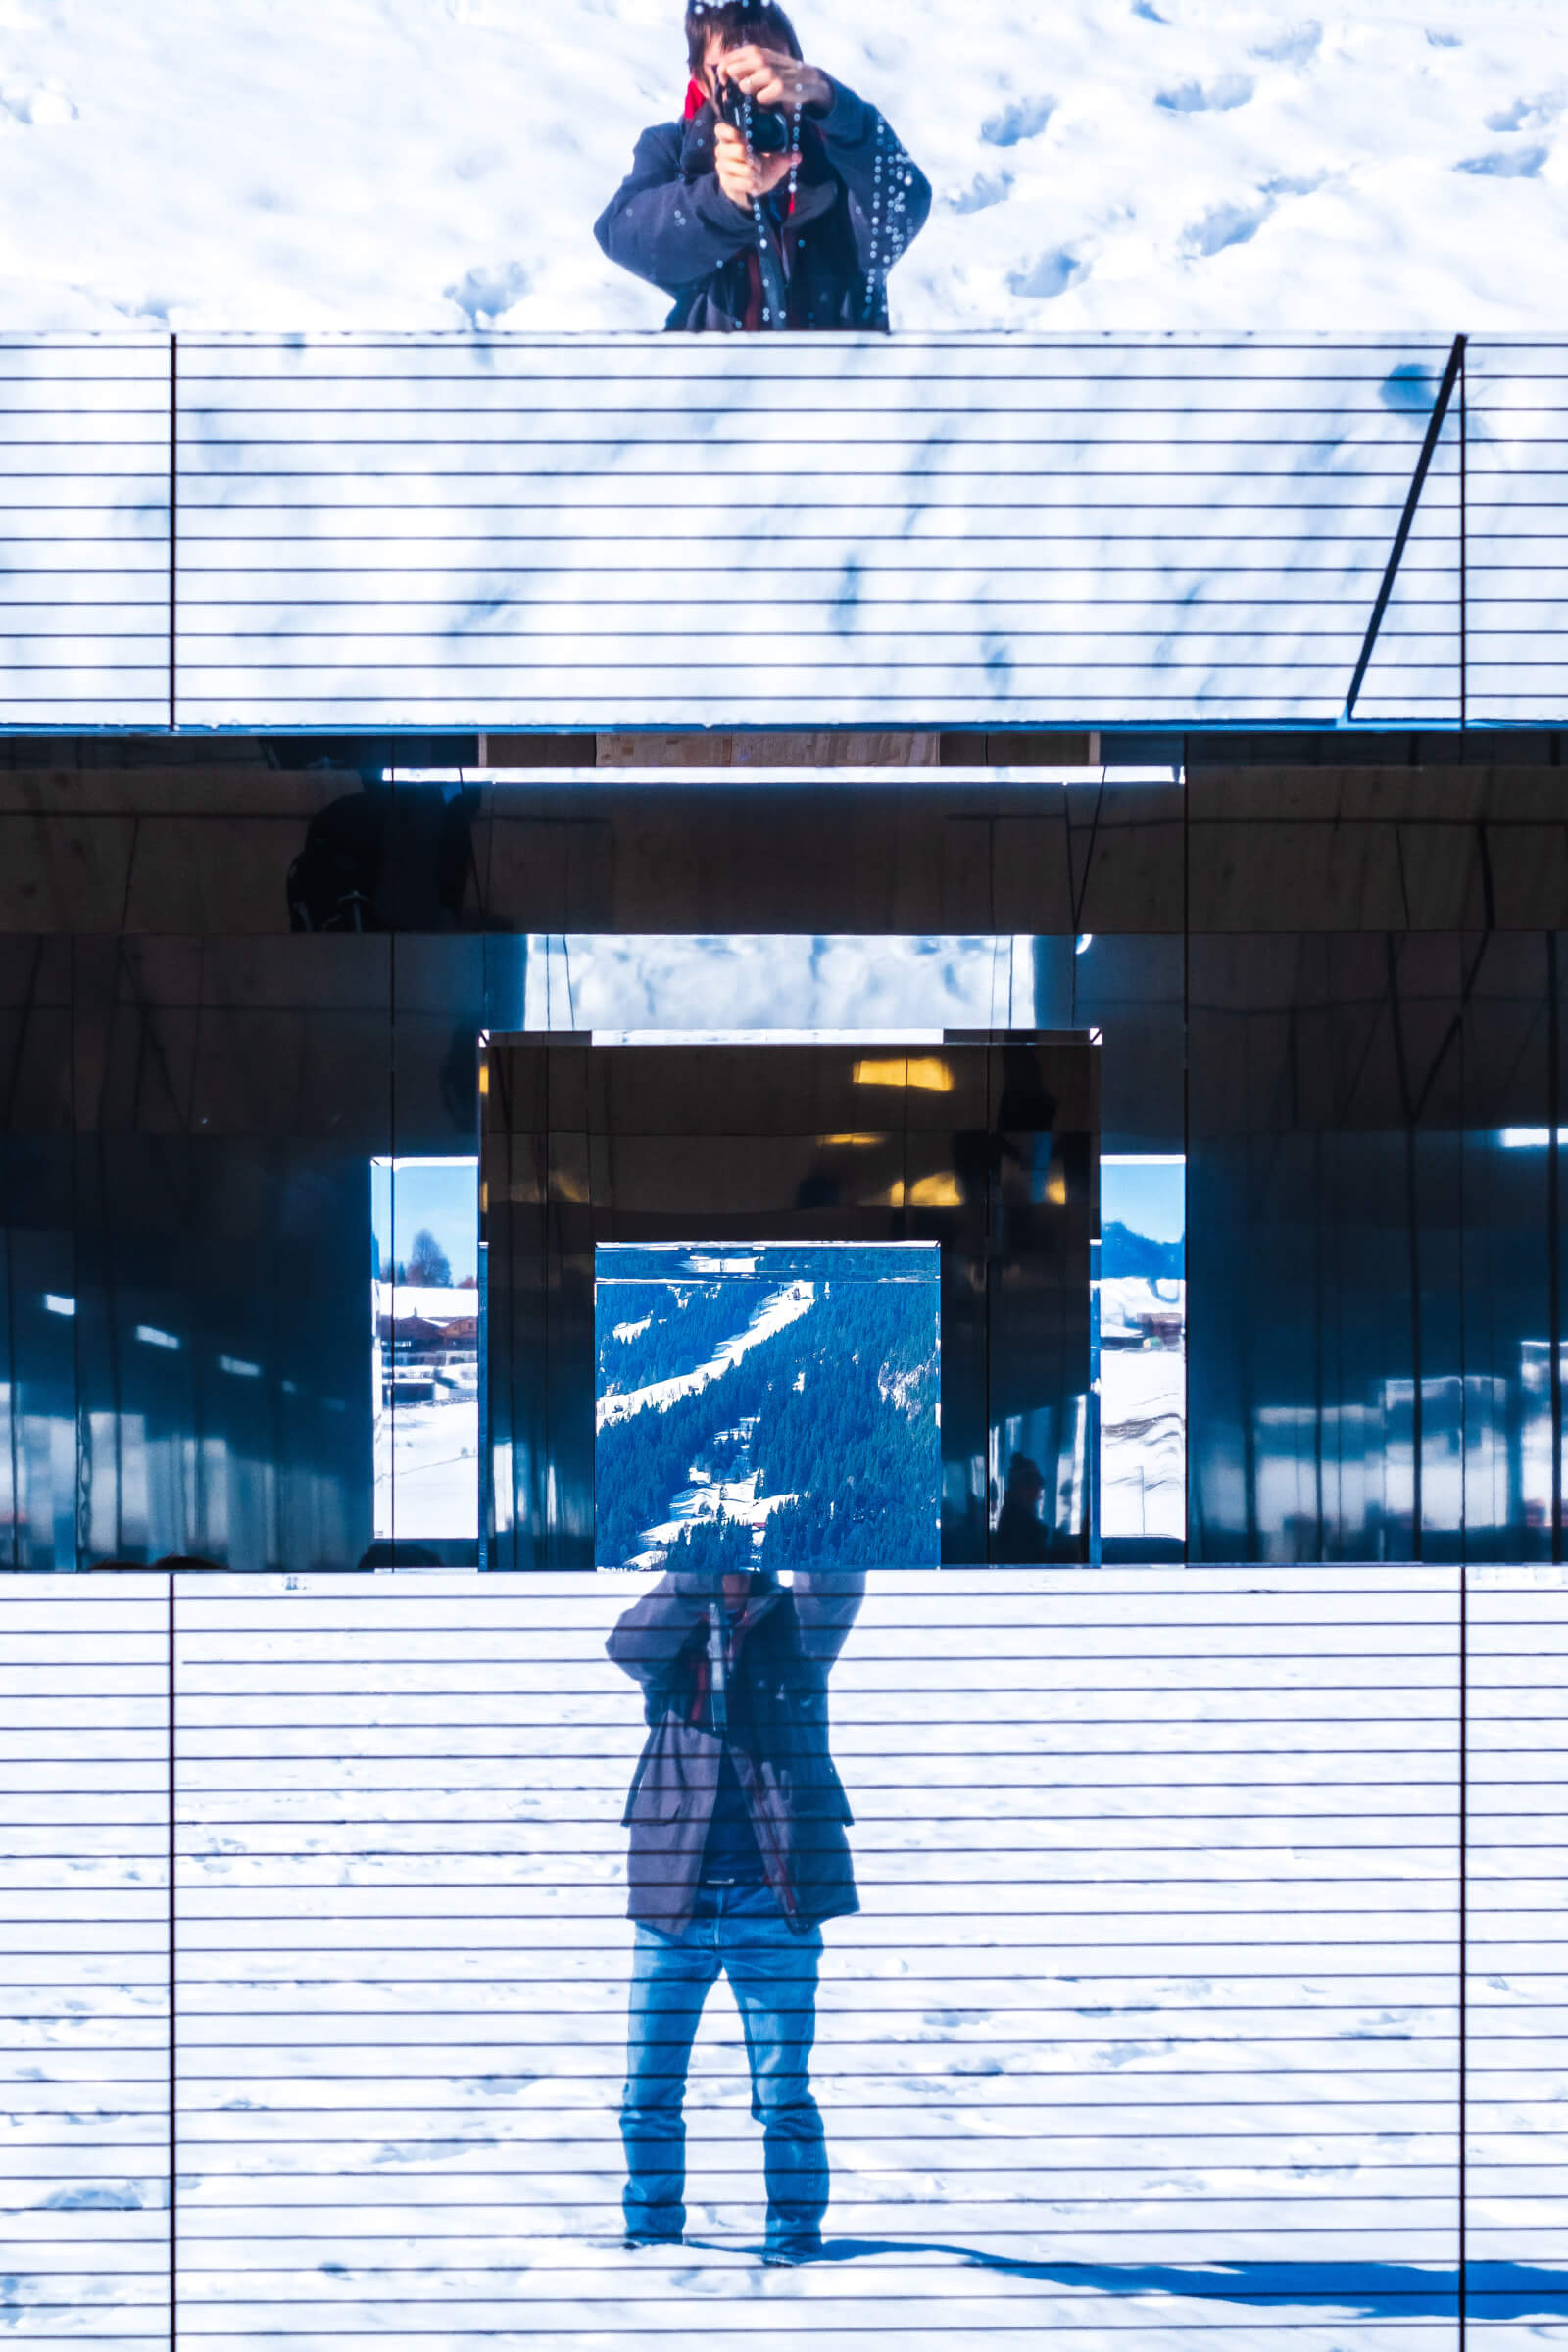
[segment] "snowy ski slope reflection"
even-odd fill
[[[754,1305],[750,1293],[742,1295],[743,1302],[736,1311],[747,1318],[703,1361],[691,1369],[621,1393],[602,1396],[596,1403],[596,1428],[601,1429],[649,1409],[662,1411],[679,1398],[700,1393],[751,1350],[808,1314],[815,1301],[814,1286],[795,1282],[772,1292],[759,1288]],[[602,1248],[598,1263],[606,1263]]]
[[[1452,2341],[1456,2206],[1457,1598],[1454,1571],[1341,1569],[881,1574],[833,1678],[834,1750],[853,1804],[862,1914],[829,1927],[815,2063],[834,2170],[828,2262],[792,2274],[760,2269],[761,2178],[734,2008],[714,1993],[692,2069],[690,2245],[648,2258],[619,2249],[617,2129],[628,1952],[620,1810],[643,1730],[638,1694],[605,1661],[605,1634],[648,1580],[620,1576],[181,1579],[178,1591],[180,2314],[185,2340],[326,2345],[368,2330],[395,2347],[487,2333],[581,2348],[697,2329],[712,2348],[894,2328],[909,2347],[1135,2327],[1163,2347],[1209,2324],[1310,2347]]]
[[[742,1543],[762,1571],[858,1568],[893,1555],[919,1569],[937,1566],[940,1523],[940,1259],[936,1242],[762,1244],[751,1248],[599,1243],[595,1254],[596,1394],[596,1562],[602,1569],[696,1568],[692,1544]]]

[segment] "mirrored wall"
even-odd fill
[[[238,1569],[473,1562],[480,1523],[486,1301],[477,1182],[480,1036],[727,1029],[739,1034],[1052,1029],[1099,1039],[1102,1081],[1094,1432],[1085,1439],[1102,1559],[1549,1559],[1562,1541],[1563,958],[1554,933],[1456,931],[1279,934],[1064,933],[1049,937],[299,936],[241,940],[11,937],[0,942],[0,1560],[34,1569],[191,1557]],[[1001,1414],[981,1484],[993,1518],[1005,1489],[1005,1452],[1033,1447]]]

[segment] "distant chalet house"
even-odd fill
[[[396,1318],[386,1314],[378,1317],[377,1334],[384,1348],[390,1347],[398,1362],[438,1360],[450,1354],[476,1354],[478,1342],[478,1319],[477,1313],[450,1318],[412,1314]]]
[[[1140,1277],[1113,1277],[1102,1282],[1101,1343],[1103,1348],[1182,1347],[1185,1339],[1185,1284],[1174,1278],[1158,1283]]]
[[[384,1400],[395,1396],[404,1403],[462,1400],[477,1394],[478,1325],[477,1293],[473,1290],[418,1290],[382,1284],[377,1289],[376,1334],[381,1351]],[[399,1314],[391,1310],[412,1298],[418,1298],[418,1308]]]
[[[400,1361],[412,1357],[435,1357],[451,1352],[476,1353],[478,1339],[478,1293],[475,1286],[437,1287],[380,1281],[375,1284],[376,1330],[383,1347],[394,1349]]]

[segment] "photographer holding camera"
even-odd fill
[[[691,0],[685,20],[690,74],[684,121],[646,129],[636,143],[632,170],[595,227],[607,256],[672,296],[667,327],[695,331],[888,329],[887,274],[928,217],[931,189],[878,111],[804,59],[792,24],[774,0]]]
[[[686,2225],[684,2106],[691,2051],[708,1995],[721,1974],[727,1978],[743,2021],[756,2119],[762,2125],[767,2212],[763,2261],[784,2266],[818,2258],[831,2182],[822,2122],[809,2082],[822,1923],[858,1909],[849,1839],[850,1809],[829,1751],[827,1683],[864,1597],[865,1571],[798,1572],[790,1589],[765,1573],[669,1573],[620,1617],[607,1645],[610,1658],[642,1687],[648,1731],[622,1819],[629,1833],[628,1913],[636,1924],[621,2128],[628,2171],[623,2202],[628,2246],[679,2244]]]

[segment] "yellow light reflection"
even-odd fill
[[[1066,1205],[1067,1194],[1065,1171],[1058,1161],[1051,1168],[1045,1190],[1046,1200],[1051,1205],[1060,1207]]]
[[[901,1087],[943,1093],[954,1092],[955,1080],[950,1064],[934,1056],[912,1057],[900,1056],[859,1060],[854,1065],[853,1078],[855,1085]]]
[[[907,1188],[903,1180],[897,1180],[886,1190],[870,1197],[865,1205],[896,1208],[924,1208],[956,1207],[963,1205],[963,1197],[956,1180],[951,1174],[943,1173],[917,1179]]]
[[[878,1146],[886,1141],[885,1134],[880,1132],[844,1132],[820,1135],[815,1139],[819,1146],[825,1148],[841,1147],[854,1148],[866,1148]]]
[[[918,1208],[957,1207],[963,1205],[963,1196],[956,1179],[950,1172],[919,1178],[908,1188],[907,1205]]]

